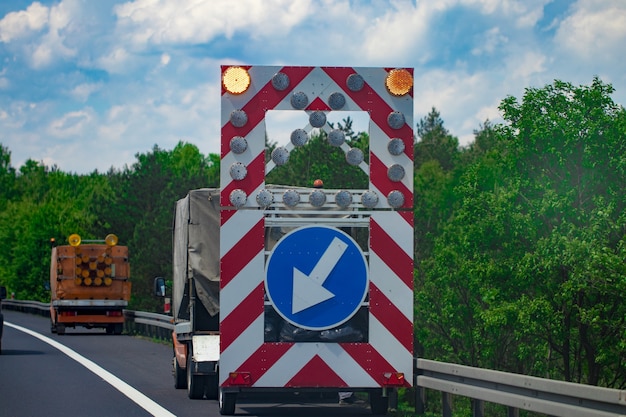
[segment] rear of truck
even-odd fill
[[[174,214],[172,240],[173,251],[172,290],[172,312],[175,327],[172,334],[173,344],[173,371],[176,389],[186,389],[190,399],[217,398],[219,353],[219,224],[219,190],[211,189],[197,189],[189,192],[187,196],[177,201]]]
[[[103,240],[82,241],[79,235],[73,234],[68,239],[70,244],[52,247],[50,279],[51,301],[50,306],[51,332],[64,335],[66,328],[84,327],[89,328],[104,328],[108,334],[122,334],[124,322],[123,310],[127,307],[131,294],[130,270],[128,248],[117,244],[119,239],[114,235],[109,235]]]

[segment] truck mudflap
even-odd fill
[[[208,335],[196,335],[192,336],[191,351],[188,356],[187,374],[188,394],[189,398],[194,399],[199,399],[205,396],[209,399],[217,399],[218,393],[218,364],[220,352],[219,351],[219,335],[213,334]]]
[[[192,337],[193,353],[193,360],[198,363],[205,362],[215,362],[219,361],[220,353],[220,335],[195,335]]]

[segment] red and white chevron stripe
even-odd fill
[[[234,95],[222,89],[221,216],[220,245],[221,270],[220,323],[221,334],[220,383],[224,387],[234,385],[229,376],[232,371],[250,375],[249,385],[253,387],[384,387],[386,374],[402,372],[405,376],[404,385],[410,386],[413,366],[413,168],[412,92],[397,98],[386,90],[385,81],[390,68],[289,67],[245,66],[250,76],[250,87],[242,94]],[[255,195],[265,187],[265,114],[267,110],[294,110],[290,100],[294,92],[304,92],[309,99],[305,111],[331,111],[328,101],[331,94],[339,92],[345,97],[344,111],[367,111],[370,116],[369,190],[379,196],[376,207],[358,212],[369,219],[368,267],[369,271],[369,343],[264,343],[264,328],[265,214],[256,201]],[[273,86],[271,77],[280,72],[289,78],[289,87],[281,91]],[[405,202],[393,211],[386,197],[393,191],[402,193]],[[359,74],[365,83],[358,91],[348,88],[346,80],[353,74]],[[399,154],[392,154],[387,147],[392,138],[401,138],[405,150]],[[244,138],[247,144],[245,151],[232,152],[230,142],[235,137]],[[246,201],[236,209],[230,201],[233,190],[244,193]],[[396,165],[403,167],[405,175],[399,180],[389,179],[388,170]],[[390,114],[400,112],[406,121],[401,127],[387,122]],[[232,178],[231,167],[234,163],[245,168],[246,174],[241,178]],[[244,115],[245,123],[231,121],[233,111]]]

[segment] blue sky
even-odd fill
[[[29,158],[75,173],[101,172],[136,162],[135,154],[149,152],[154,145],[170,150],[181,140],[195,144],[203,154],[219,153],[220,119],[220,68],[221,64],[411,67],[415,69],[415,123],[425,116],[433,106],[439,110],[447,128],[465,146],[473,140],[473,132],[487,119],[500,123],[499,102],[510,94],[520,98],[527,87],[542,87],[556,79],[588,86],[595,75],[615,86],[614,101],[626,106],[626,61],[623,56],[626,43],[626,0],[297,0],[75,0],[49,1],[1,0],[0,13],[0,143],[11,151],[11,165],[17,168]]]

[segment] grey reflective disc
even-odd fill
[[[230,144],[230,148],[233,153],[237,154],[241,154],[247,150],[248,146],[247,142],[245,138],[240,136],[236,136],[231,139]]]
[[[230,120],[231,124],[235,127],[242,127],[247,123],[248,119],[247,114],[242,110],[235,110],[231,112],[230,116]]]
[[[390,154],[395,155],[399,155],[403,153],[405,149],[405,145],[403,140],[399,138],[392,138],[388,143],[388,150]]]
[[[333,92],[329,97],[328,101],[329,107],[333,110],[338,110],[344,107],[346,100],[344,95],[338,92]]]
[[[289,151],[284,147],[276,147],[272,152],[271,157],[273,162],[278,166],[283,165],[288,161],[289,157]]]
[[[276,90],[281,91],[285,90],[289,85],[290,81],[288,75],[282,72],[277,72],[272,78],[272,85]]]
[[[305,145],[308,141],[309,137],[307,133],[304,129],[295,129],[291,134],[291,143],[296,147]]]
[[[309,116],[309,123],[314,127],[318,128],[323,127],[326,123],[327,119],[325,113],[321,111],[314,111],[316,112],[312,112]]]
[[[342,145],[345,141],[345,133],[342,131],[338,129],[333,129],[328,135],[328,141],[331,146],[335,146],[338,147]]]
[[[403,127],[405,123],[405,119],[404,114],[398,111],[394,111],[389,114],[387,119],[389,126],[393,129],[399,129]]]
[[[364,81],[362,76],[358,74],[351,74],[347,79],[346,84],[347,82],[347,87],[352,91],[356,92],[361,90],[364,86]]]
[[[299,92],[295,92],[291,97],[290,101],[293,108],[296,109],[301,110],[305,108],[308,104],[308,98],[307,96],[304,92],[300,91]]]
[[[346,161],[351,165],[355,166],[360,164],[364,160],[364,156],[362,150],[357,148],[351,148],[346,154]]]

